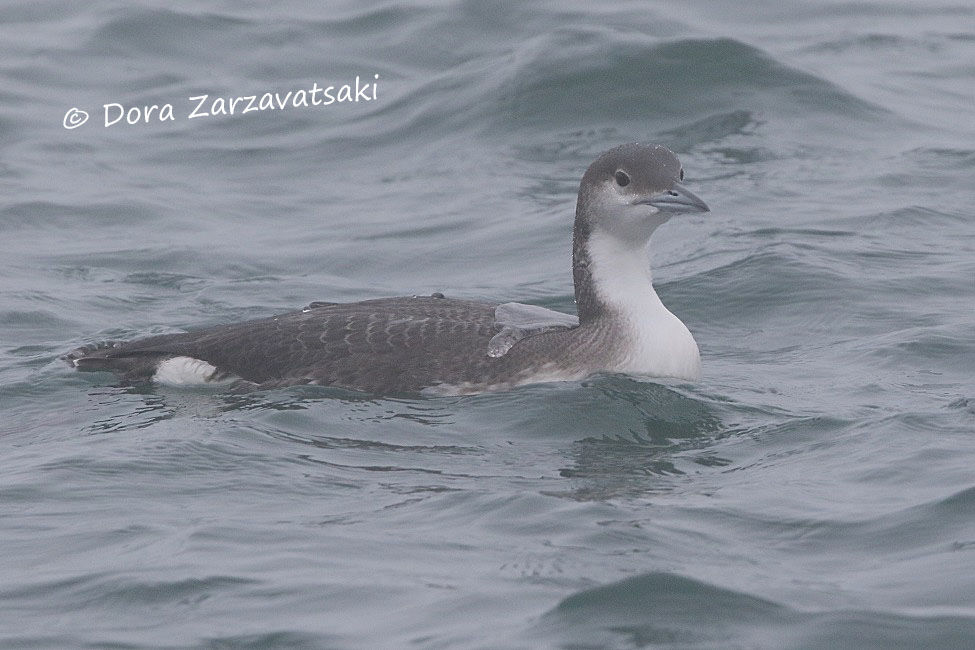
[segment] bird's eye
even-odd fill
[[[615,173],[615,178],[616,182],[619,186],[623,187],[627,186],[630,182],[630,176],[624,172],[620,170]]]
[[[684,171],[681,167],[679,175],[679,180],[682,181],[684,180]]]

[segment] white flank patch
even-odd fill
[[[206,361],[186,356],[177,356],[161,362],[153,376],[153,380],[161,384],[173,386],[188,386],[201,385],[213,383],[217,373],[216,367]]]

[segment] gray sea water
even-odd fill
[[[153,2],[8,0],[0,8],[0,646],[7,648],[969,648],[975,640],[975,4],[953,0],[566,2]],[[442,291],[454,297],[527,302],[573,312],[569,243],[576,188],[586,166],[601,150],[632,140],[664,143],[682,156],[687,184],[713,211],[672,220],[653,237],[657,292],[694,333],[703,353],[704,379],[694,385],[610,375],[467,397],[394,399],[309,387],[246,394],[120,386],[108,375],[74,373],[57,358],[78,345],[266,316],[318,300],[342,301]],[[232,98],[313,90],[323,105],[228,112]]]

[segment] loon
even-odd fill
[[[81,347],[61,357],[80,371],[112,371],[127,383],[151,381],[171,385],[226,383],[262,388],[302,384],[318,384],[380,394],[427,392],[458,394],[507,389],[529,383],[578,380],[599,372],[628,373],[693,381],[701,376],[699,348],[685,324],[665,307],[652,286],[647,247],[652,232],[676,214],[710,210],[704,202],[680,184],[685,174],[676,155],[664,146],[630,143],[606,151],[589,166],[580,183],[573,232],[572,266],[577,317],[535,306],[512,303],[495,304],[447,298],[441,295],[386,298],[349,303],[314,302],[302,309],[276,316],[187,332]]]

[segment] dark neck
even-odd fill
[[[573,273],[575,300],[580,324],[585,324],[595,320],[604,313],[605,309],[596,294],[593,281],[590,256],[587,249],[587,244],[592,231],[587,219],[580,216],[582,200],[577,207],[576,217],[573,230]]]

